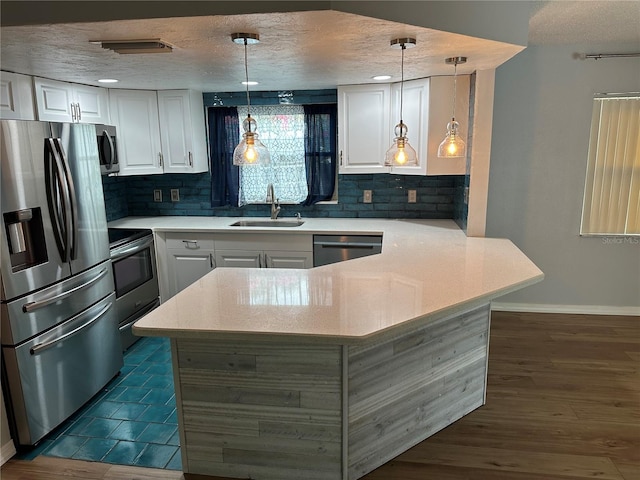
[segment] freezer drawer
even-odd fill
[[[66,419],[90,399],[112,378],[116,375],[123,364],[123,360],[114,305],[116,295],[112,293],[104,299],[60,325],[16,347],[4,346],[2,350],[11,408],[18,444],[23,445],[33,445]]]
[[[81,311],[113,292],[114,288],[113,274],[109,260],[87,271],[42,290],[2,305],[1,334],[3,345],[16,345],[48,329],[69,318],[76,313]]]

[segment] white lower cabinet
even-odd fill
[[[222,250],[216,249],[215,261],[218,267],[263,268],[278,268],[307,269],[313,267],[313,256],[312,251],[272,251],[250,250]]]
[[[227,234],[222,233],[215,236],[215,259],[218,267],[280,268],[293,268],[304,269],[313,267],[313,247],[311,235],[269,233],[262,234],[244,233],[237,234],[233,233]]]
[[[191,233],[176,234],[172,233],[166,233],[166,273],[168,277],[166,283],[168,298],[174,295],[190,285],[211,271],[216,267],[213,234]]]
[[[156,234],[156,246],[160,289],[163,302],[173,296],[217,267],[238,268],[274,268],[307,269],[313,267],[313,249],[312,236],[304,234],[284,234],[274,233],[256,234],[252,232],[241,233],[161,232]]]

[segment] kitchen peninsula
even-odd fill
[[[244,269],[217,268],[137,322],[133,331],[140,336],[163,336],[171,339],[183,467],[185,473],[259,479],[353,480],[359,478],[485,403],[491,299],[540,281],[544,274],[507,239],[469,238],[451,220],[352,220],[311,218],[299,227],[286,228],[288,234],[362,233],[383,235],[382,254],[306,270]],[[265,227],[230,227],[238,219],[214,217],[123,218],[112,225],[132,228],[149,227],[158,232],[243,232],[251,234],[285,230]]]

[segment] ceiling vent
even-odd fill
[[[90,43],[100,44],[102,48],[109,49],[121,54],[141,54],[164,53],[171,53],[173,48],[172,46],[159,39],[147,39],[145,40],[125,40],[103,41],[93,41]]]

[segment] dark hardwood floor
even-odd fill
[[[492,318],[487,404],[363,478],[369,480],[576,480],[597,478],[607,480],[640,480],[640,317],[568,315],[494,312]],[[0,469],[1,480],[154,480],[205,479],[177,472],[41,457],[31,461],[11,460]]]

